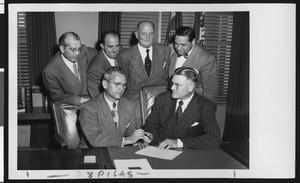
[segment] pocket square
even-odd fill
[[[165,61],[162,67],[163,69],[165,67],[166,63]]]
[[[130,124],[129,122],[126,127],[127,128]]]
[[[192,124],[191,127],[197,126],[199,123],[200,122],[196,122]]]

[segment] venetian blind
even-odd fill
[[[228,91],[229,75],[230,64],[231,44],[232,37],[233,19],[233,13],[227,12],[205,12],[204,22],[205,28],[204,27],[205,32],[204,47],[216,57],[217,63],[217,68],[219,75],[219,93],[217,103],[226,103]]]
[[[18,74],[18,99],[21,100],[24,96],[26,94],[26,101],[30,100],[30,90],[29,71],[28,52],[27,46],[27,42],[26,23],[26,14],[23,12],[18,12],[18,45],[17,52]],[[22,91],[23,95],[21,98],[21,88],[23,88]]]

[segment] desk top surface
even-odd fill
[[[113,165],[113,159],[147,159],[153,169],[246,169],[246,167],[220,149],[210,150],[199,150],[187,149],[183,150],[181,154],[172,160],[165,160],[136,154],[134,153],[140,149],[130,146],[121,148],[114,147],[104,148],[84,149],[62,150],[40,150],[22,151],[18,151],[18,170],[42,170],[49,169],[47,170],[74,169],[104,169],[109,164]],[[84,163],[84,156],[91,155],[96,156],[96,163]]]

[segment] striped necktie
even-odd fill
[[[80,76],[77,63],[75,61],[73,64],[73,68],[74,74],[79,80],[80,82]]]
[[[179,101],[179,104],[177,108],[176,115],[176,121],[179,119],[182,114],[182,109],[183,101]]]
[[[117,128],[117,126],[119,121],[119,117],[117,112],[116,103],[113,103],[113,108],[111,112],[114,120],[114,122]]]

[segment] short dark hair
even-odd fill
[[[105,71],[103,76],[103,80],[105,80],[109,82],[112,78],[112,74],[114,73],[118,73],[124,75],[126,78],[125,74],[120,67],[111,67],[109,68]]]
[[[73,36],[73,39],[76,40],[80,40],[80,39],[79,35],[73,32],[65,32],[65,33],[61,35],[58,41],[59,45],[66,46],[67,46],[65,42],[66,38],[69,36]]]
[[[141,24],[144,23],[150,23],[155,31],[155,26],[153,22],[146,20],[144,20],[140,22],[137,24],[137,30],[139,30]]]
[[[194,68],[186,67],[180,67],[176,69],[175,70],[174,75],[183,75],[187,77],[187,79],[191,80],[192,81],[196,84],[198,81],[200,76],[199,75],[196,70],[192,69]]]
[[[189,38],[189,42],[190,42],[194,41],[192,40],[195,39],[195,33],[194,29],[190,28],[192,27],[184,26],[180,26],[182,27],[177,28],[175,32],[175,37],[176,35],[179,36],[185,36],[183,37],[187,36]]]
[[[107,30],[109,31],[105,31],[101,34],[100,41],[99,40],[100,44],[105,44],[105,39],[108,34],[110,34],[114,36],[118,36],[118,37],[120,41],[120,33],[118,31],[114,30]]]

